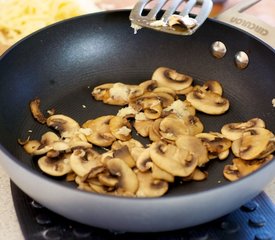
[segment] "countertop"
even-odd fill
[[[0,239],[15,240],[19,240],[24,239],[17,219],[16,214],[13,203],[10,187],[10,179],[4,171],[0,165]],[[270,25],[275,27],[275,18],[274,14],[275,10],[275,0],[264,0],[258,4],[247,11],[248,13],[253,15],[266,22]],[[123,1],[119,0],[94,0],[95,4],[100,8],[104,10],[124,8],[130,8],[137,1],[133,0],[127,0]],[[275,204],[275,178],[264,190],[271,199]],[[227,9],[241,0],[229,0],[222,6],[222,10]],[[0,55],[1,53],[1,45],[0,47]]]

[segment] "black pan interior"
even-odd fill
[[[200,84],[209,79],[215,79],[222,83],[224,90],[224,96],[230,100],[231,105],[230,109],[226,114],[219,116],[210,116],[200,113],[198,114],[205,126],[205,131],[219,131],[225,123],[244,121],[254,117],[259,117],[265,120],[267,128],[275,132],[274,117],[275,109],[271,104],[275,90],[275,54],[270,48],[245,33],[212,20],[207,20],[203,26],[192,36],[184,37],[143,29],[136,34],[130,26],[128,11],[100,13],[77,18],[55,25],[37,33],[18,44],[7,53],[0,61],[0,106],[1,110],[0,121],[0,138],[2,146],[14,157],[28,168],[41,174],[36,165],[36,161],[26,154],[17,142],[18,138],[25,139],[29,134],[33,139],[38,138],[48,129],[34,121],[30,113],[28,105],[30,100],[38,96],[41,100],[42,109],[45,113],[48,109],[55,108],[57,113],[65,114],[75,119],[80,123],[98,116],[117,113],[119,107],[105,105],[92,99],[90,92],[97,85],[108,82],[138,83],[150,79],[152,73],[158,66],[165,66],[193,76],[195,84]],[[212,161],[207,168],[209,172],[209,177],[207,181],[180,184],[171,190],[168,195],[189,194],[229,184],[223,177],[222,172],[224,165],[231,162],[232,156],[225,161]],[[214,58],[210,52],[210,46],[216,40],[222,41],[228,49],[226,56],[221,59]],[[241,50],[247,52],[250,59],[249,67],[244,70],[238,69],[234,63],[234,55]],[[51,179],[62,184],[68,184],[62,179]]]

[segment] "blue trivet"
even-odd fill
[[[74,240],[72,239],[115,240],[167,240],[270,240],[275,239],[275,208],[272,202],[265,193],[262,193],[239,209],[223,217],[211,222],[205,224],[190,228],[175,231],[158,233],[124,233],[112,232],[84,225],[67,219],[45,208],[33,200],[20,190],[16,185],[11,182],[11,189],[15,208],[20,226],[25,239],[30,240]]]

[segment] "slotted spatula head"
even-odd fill
[[[207,18],[212,10],[213,4],[212,0],[147,0],[139,0],[132,10],[129,17],[132,23],[132,27],[137,30],[142,27],[144,27],[173,34],[184,35],[190,35],[194,33],[203,23]],[[154,3],[153,9],[145,9],[150,2]],[[195,15],[189,13],[196,7],[197,12]]]

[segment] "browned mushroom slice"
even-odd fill
[[[166,115],[172,114],[176,114],[178,118],[185,118],[191,115],[194,116],[196,112],[195,108],[191,105],[191,103],[187,101],[188,100],[183,101],[179,99],[175,101],[172,104],[167,107],[163,109],[163,113]]]
[[[203,88],[205,88],[205,90],[213,92],[221,96],[223,94],[223,90],[221,85],[218,81],[214,80],[209,80],[207,81],[203,84]]]
[[[208,154],[206,147],[205,147],[200,139],[194,136],[192,136],[182,135],[177,138],[176,143],[177,147],[186,151],[190,151],[189,152],[195,160],[196,161],[198,166],[200,167],[202,166],[209,161]]]
[[[98,117],[98,118],[86,121],[82,126],[83,128],[87,128],[91,130],[91,134],[87,136],[87,140],[92,143],[98,146],[106,147],[111,145],[116,139],[114,135],[111,133],[109,124],[111,119],[115,116],[112,115],[105,115],[107,116]]]
[[[186,117],[185,116],[184,121],[187,128],[188,128],[189,134],[190,135],[194,136],[195,135],[203,132],[204,128],[203,124],[202,123],[198,117],[196,116],[191,115]]]
[[[136,164],[136,163],[131,154],[127,145],[126,145],[122,146],[122,147],[115,150],[113,150],[113,157],[115,158],[119,158],[125,161],[127,165],[131,168],[133,168]]]
[[[193,172],[197,165],[197,159],[192,156],[186,149],[180,148],[172,144],[169,144],[159,141],[151,144],[150,149],[150,155],[153,162],[155,164],[160,168],[165,171],[175,176],[179,176],[184,177],[189,175]]]
[[[160,119],[156,119],[153,123],[149,129],[149,139],[154,142],[158,141],[162,139],[162,135],[160,133],[159,127],[162,120],[162,118],[158,118]]]
[[[252,161],[247,161],[240,158],[236,158],[232,160],[233,164],[231,165],[226,165],[224,168],[224,172],[223,170],[224,177],[230,181],[235,181],[254,172],[273,159],[273,155],[269,155],[265,157],[266,158],[251,160]]]
[[[189,76],[184,74],[179,73],[176,71],[172,69],[164,67],[158,67],[154,72],[152,76],[152,79],[157,81],[159,86],[162,87],[168,87],[176,91],[180,91],[190,87],[193,81],[192,77]]]
[[[98,174],[98,179],[101,184],[105,186],[110,187],[116,188],[118,184],[118,182],[119,182],[117,177],[115,176],[110,175],[108,172],[104,172],[106,173],[102,173]]]
[[[146,148],[138,157],[136,161],[136,167],[140,170],[138,171],[144,172],[149,171],[147,170],[151,169],[152,165],[153,165],[152,160],[150,156],[150,149],[148,148]]]
[[[220,160],[224,160],[228,157],[230,153],[229,149],[226,150],[218,154],[219,161]]]
[[[111,118],[109,124],[110,130],[113,136],[115,136],[115,138],[123,141],[127,141],[127,140],[131,139],[131,125],[126,118],[124,118],[117,116],[113,116],[115,117]]]
[[[62,154],[55,158],[50,158],[46,156],[41,157],[38,161],[38,165],[41,170],[49,175],[54,176],[63,176],[72,171],[71,167],[69,162],[70,154]]]
[[[178,98],[177,94],[176,94],[175,90],[172,89],[168,87],[158,87],[154,89],[153,88],[153,92],[159,94],[157,93],[162,93],[169,94],[174,100]],[[153,80],[151,81],[155,81],[155,82],[157,81]]]
[[[151,100],[151,103],[149,107],[148,108],[144,108],[144,113],[146,117],[146,118],[151,119],[153,120],[158,118],[161,117],[162,112],[162,108],[163,109],[160,101],[158,100]]]
[[[275,138],[271,138],[269,141],[265,150],[259,154],[258,158],[264,158],[275,151]]]
[[[264,128],[258,127],[255,127],[244,130],[241,137],[234,141],[233,140],[232,146],[232,150],[233,154],[237,157],[239,157],[245,160],[251,160],[259,157],[263,153],[265,153],[268,148],[268,147],[270,140],[274,137],[273,133],[268,130]]]
[[[147,92],[151,92],[155,90],[158,86],[158,84],[156,80],[149,80],[145,81],[139,84],[139,86],[143,89],[143,93]]]
[[[137,191],[138,187],[138,180],[136,175],[130,167],[122,160],[118,158],[113,158],[108,161],[107,164],[106,163],[108,169],[111,174],[118,177],[118,182],[117,187],[122,189],[126,191],[127,192],[134,193]]]
[[[183,120],[176,117],[173,117],[170,115],[161,120],[159,126],[159,132],[163,139],[170,141],[174,141],[181,135],[187,135],[189,134],[189,130],[186,124]]]
[[[213,115],[217,115],[225,113],[229,108],[229,101],[218,94],[210,91],[207,91],[201,87],[202,88],[197,88],[195,89],[191,92],[187,94],[186,98],[192,105],[194,107],[199,111],[209,114]]]
[[[251,119],[246,122],[241,122],[231,123],[227,124],[222,127],[221,132],[225,137],[233,141],[241,137],[243,133],[245,130],[250,128],[257,127],[264,128],[265,126],[265,124],[263,120],[259,118],[255,118]]]
[[[152,177],[155,179],[163,180],[169,182],[174,182],[175,177],[171,174],[158,167],[156,164],[152,163],[151,169],[152,173]]]
[[[98,153],[91,149],[85,151],[81,149],[74,150],[70,157],[70,165],[72,169],[78,176],[83,177],[89,173],[93,168],[104,167],[99,159],[99,153]],[[102,168],[102,172],[104,169]]]
[[[183,181],[202,181],[206,179],[207,179],[208,175],[209,174],[205,171],[203,171],[198,168],[196,168],[189,176],[185,177],[182,178]]]
[[[149,135],[149,130],[152,125],[154,120],[135,120],[133,124],[133,126],[137,132],[137,133],[143,137],[148,137]]]
[[[59,114],[55,114],[57,115],[53,115],[47,118],[47,124],[48,126],[53,128],[59,132],[62,138],[68,138],[72,137],[79,131],[80,127],[78,123],[73,119],[65,115]]]
[[[110,96],[109,91],[112,86],[113,88],[114,83],[105,83],[107,84],[103,84],[98,86],[93,89],[92,93],[91,93],[93,97],[97,100],[102,101],[105,99],[109,98]]]
[[[69,148],[68,144],[61,142],[60,138],[54,133],[49,131],[43,134],[40,141],[35,140],[31,140],[27,141],[24,145],[24,148],[26,152],[32,155],[42,155],[46,153],[51,150],[55,150],[60,151],[66,150]]]
[[[239,154],[240,158],[244,159],[245,160],[251,160],[256,158],[266,149],[270,138],[268,136],[264,135],[247,135],[242,137],[241,136],[240,143]]]
[[[153,178],[151,173],[149,172],[137,172],[136,174],[137,176],[139,185],[136,193],[137,197],[159,197],[165,194],[168,190],[168,183],[165,181]]]
[[[40,109],[40,102],[41,102],[39,98],[37,98],[35,99],[30,102],[30,106],[31,112],[34,118],[40,123],[45,124],[47,120],[47,119],[44,115]]]
[[[209,154],[218,156],[219,154],[224,152],[228,150],[231,146],[231,141],[223,136],[224,135],[214,132],[210,132],[212,133],[200,133],[195,136],[202,140],[203,145],[206,146],[207,150],[208,150]],[[223,154],[226,155],[226,153]],[[223,158],[222,155],[221,157]]]

